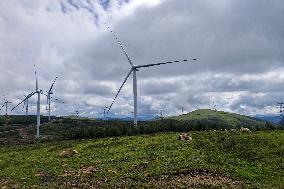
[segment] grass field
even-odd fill
[[[284,132],[280,131],[244,133],[209,132],[203,131],[201,132],[191,132],[192,141],[186,142],[177,140],[179,133],[162,133],[151,135],[146,135],[73,141],[47,142],[38,142],[34,144],[10,145],[0,145],[0,187],[5,188],[108,188],[214,188],[284,188]],[[58,157],[61,151],[70,148],[80,152],[72,157],[66,158]]]

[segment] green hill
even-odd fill
[[[171,119],[179,121],[194,122],[194,123],[198,122],[205,125],[211,125],[213,129],[214,128],[234,128],[247,127],[256,130],[260,129],[265,127],[267,123],[261,120],[246,116],[234,113],[230,113],[226,112],[207,109],[201,109],[185,114],[178,116],[169,117],[166,119]]]

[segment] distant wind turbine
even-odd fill
[[[53,91],[52,90],[57,78],[56,76],[50,88],[47,92],[47,97],[48,111],[48,119],[50,122],[50,102],[51,96],[53,93]]]
[[[7,117],[8,113],[7,115],[8,109],[8,104],[11,104],[13,102],[10,102],[7,100],[6,99],[4,95],[3,94],[4,98],[4,103],[0,109],[0,112],[5,105],[5,114]]]
[[[163,118],[163,109],[161,109],[160,112],[160,117],[162,121]]]
[[[101,107],[101,108],[103,111],[103,119],[106,120],[106,109],[107,111],[108,107]]]
[[[175,63],[183,62],[187,62],[188,61],[187,59],[181,60],[170,61],[166,62],[150,64],[140,65],[135,65],[118,38],[115,33],[111,30],[109,26],[106,27],[109,29],[117,43],[118,43],[120,47],[124,53],[131,67],[130,71],[129,72],[123,82],[117,93],[110,106],[107,112],[108,114],[117,97],[127,80],[128,78],[131,74],[132,72],[133,78],[133,87],[134,105],[134,124],[136,127],[137,123],[137,83],[136,72],[139,71],[140,68],[144,68],[149,67],[161,65]],[[191,60],[196,60],[195,58]],[[106,22],[105,24],[107,24]]]
[[[51,112],[50,107],[51,99],[53,99],[57,102],[59,103],[63,103],[64,105],[65,102],[57,98],[54,98],[50,95],[54,93],[52,92],[53,93],[49,93],[47,90],[47,94],[43,93],[43,91],[41,91],[41,94],[45,95],[47,98],[47,104],[46,109],[48,112],[49,118],[49,122],[51,120],[50,117],[51,117],[50,110]]]

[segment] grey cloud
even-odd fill
[[[94,94],[102,96],[111,96],[109,95],[113,93],[112,87],[109,86],[109,85],[101,83],[98,81],[90,81],[80,86],[83,88],[83,93],[88,94]]]
[[[174,82],[168,81],[164,82],[157,79],[156,81],[154,78],[145,82],[141,82],[140,87],[142,96],[143,95],[157,95],[173,93],[177,92],[181,86],[180,85],[178,82]]]

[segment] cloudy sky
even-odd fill
[[[52,102],[52,112],[56,115],[74,114],[77,109],[82,116],[96,117],[102,115],[101,107],[109,106],[118,89],[130,68],[126,58],[104,23],[107,22],[122,42],[133,61],[136,65],[183,59],[197,58],[198,61],[140,69],[138,73],[138,111],[140,116],[157,115],[161,108],[168,115],[180,114],[182,106],[186,112],[201,108],[212,108],[249,115],[277,114],[276,103],[284,100],[284,0],[159,0],[0,0],[0,93],[15,105],[23,99],[23,95],[31,92],[35,89],[34,64],[36,64],[40,88],[44,91],[48,90],[54,78],[58,76],[53,96],[66,103]],[[111,111],[111,115],[121,116],[130,115],[133,109],[132,78],[130,77],[116,101]],[[31,101],[31,114],[35,111],[36,96]],[[42,95],[42,113],[46,114],[45,106],[46,100]],[[13,113],[22,113],[22,106]],[[2,96],[0,102],[4,103]]]

